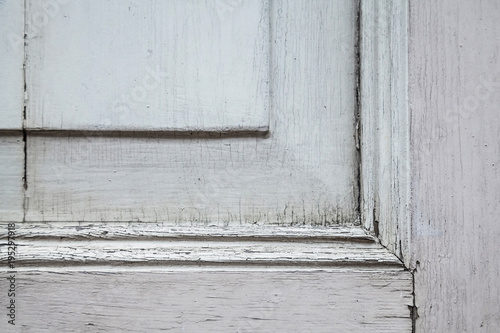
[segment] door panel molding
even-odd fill
[[[360,94],[361,178],[361,219],[364,227],[374,233],[389,250],[395,254],[409,267],[411,223],[410,206],[411,190],[410,171],[410,122],[408,104],[408,0],[398,1],[386,0],[376,1],[362,0],[361,4],[360,49]]]
[[[249,266],[323,267],[343,267],[402,268],[399,260],[380,245],[377,239],[357,227],[314,228],[310,227],[259,227],[223,228],[215,226],[209,227],[172,227],[166,224],[132,223],[125,225],[117,223],[83,223],[79,224],[63,223],[38,223],[32,224],[22,223],[16,229],[16,240],[22,247],[16,258],[17,265],[24,267],[108,265],[115,266],[155,265],[170,266]],[[0,239],[8,239],[7,225],[0,232]]]
[[[377,238],[356,227],[310,228],[263,227],[229,228],[178,228],[148,223],[80,223],[19,224],[16,233],[18,248],[16,278],[17,289],[18,319],[23,326],[39,330],[63,331],[128,330],[155,330],[167,327],[192,331],[244,331],[266,330],[273,331],[410,332],[412,324],[408,307],[413,303],[412,276],[395,256],[380,245]],[[9,279],[0,279],[0,288],[8,288]],[[7,227],[3,226],[0,239],[5,240]],[[0,321],[0,328],[6,328],[6,321]],[[131,324],[124,325],[123,317]]]

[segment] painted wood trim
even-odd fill
[[[16,328],[57,331],[153,331],[169,328],[175,330],[213,332],[233,331],[246,332],[260,331],[371,332],[412,332],[409,307],[413,303],[411,274],[394,255],[381,246],[376,238],[359,227],[316,228],[308,227],[259,227],[231,228],[209,227],[198,228],[166,227],[159,224],[139,223],[62,223],[16,223],[17,258],[15,274],[17,315]],[[5,246],[0,248],[0,274],[12,274],[7,270]],[[0,242],[5,242],[7,225],[2,224]],[[0,279],[0,288],[7,290],[10,279]],[[0,330],[11,329],[6,320],[0,322]]]
[[[216,238],[231,241],[237,240],[282,241],[292,242],[297,241],[307,242],[318,241],[331,241],[372,243],[378,241],[375,237],[367,233],[358,227],[351,227],[335,226],[326,228],[305,226],[299,227],[257,226],[222,227],[214,225],[203,227],[173,227],[165,223],[148,223],[136,222],[130,223],[110,222],[89,223],[85,222],[73,223],[57,222],[31,223],[26,222],[16,225],[16,238],[21,239],[34,239],[38,238],[49,239],[87,240],[91,239],[106,240],[119,240],[136,239],[140,240],[153,239],[184,240],[193,240],[211,238]],[[5,223],[0,223],[3,227],[0,231],[0,239],[7,237],[7,227]]]
[[[361,153],[361,215],[364,227],[380,238],[382,244],[395,254],[408,265],[410,257],[410,201],[411,195],[409,143],[408,74],[408,1],[366,1],[361,1],[360,83]]]
[[[250,267],[255,266],[322,267],[343,267],[347,266],[380,268],[389,267],[404,269],[400,261],[392,254],[378,244],[372,244],[368,246],[364,244],[345,242],[316,242],[312,243],[290,242],[248,242],[238,241],[232,242],[212,240],[196,241],[137,241],[133,242],[105,241],[92,240],[88,241],[73,241],[63,240],[53,241],[31,240],[18,243],[17,266],[22,267],[65,266],[106,265],[116,266],[147,265],[177,266],[181,265],[190,266],[228,266]],[[5,264],[6,253],[1,256]]]
[[[176,228],[137,223],[127,226],[116,224],[86,225],[68,224],[58,227],[57,224],[20,225],[15,231],[18,249],[16,256],[16,262],[19,267],[31,267],[79,265],[156,265],[177,266],[181,265],[226,266],[271,266],[338,267],[348,266],[365,267],[391,267],[403,269],[401,262],[391,253],[381,246],[375,237],[368,235],[359,228],[337,228],[327,229],[303,228],[241,228]],[[0,249],[0,262],[7,261],[7,248]],[[5,224],[0,239],[7,240],[8,228]]]

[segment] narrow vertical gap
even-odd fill
[[[24,0],[24,6],[23,37],[24,41],[23,46],[23,85],[24,89],[23,100],[23,114],[22,131],[23,135],[24,155],[23,183],[23,189],[24,187],[23,196],[24,194],[23,203],[23,223],[26,219],[27,199],[27,191],[28,187],[27,172],[27,136],[26,123],[27,101],[28,97],[27,95],[26,64],[26,56],[27,34],[27,0]]]
[[[373,215],[372,219],[373,225],[373,231],[376,237],[378,238],[379,236],[379,223],[377,218],[376,207],[374,204],[373,211]]]
[[[361,37],[361,0],[358,0],[357,5],[356,20],[355,24],[356,34],[355,57],[356,71],[356,81],[355,104],[355,140],[356,148],[357,172],[356,178],[357,182],[357,213],[360,225],[363,225],[361,212],[362,208],[361,169],[362,165],[361,142],[362,138],[361,137]]]
[[[23,183],[24,191],[26,191],[28,187],[27,180],[27,133],[25,128],[23,126],[23,135],[24,153],[24,164]],[[26,192],[24,196],[26,197]]]
[[[416,305],[415,290],[415,274],[417,270],[416,267],[414,270],[410,270],[412,278],[412,305],[408,306],[410,311],[410,316],[412,323],[412,333],[416,333],[416,322],[419,316],[418,315],[418,309]],[[419,263],[417,260],[416,265],[417,267]]]

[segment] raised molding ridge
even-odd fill
[[[361,4],[360,81],[361,155],[361,214],[364,227],[380,238],[382,245],[395,254],[409,267],[410,249],[410,202],[411,194],[409,144],[409,129],[410,121],[408,105],[408,0],[396,1],[388,0],[374,1],[362,0]]]
[[[55,223],[22,224],[15,230],[18,248],[16,262],[21,267],[101,265],[119,266],[123,265],[204,266],[249,266],[332,267],[358,267],[403,268],[401,262],[392,254],[380,245],[376,238],[367,234],[359,227],[316,228],[301,228],[251,227],[235,228],[207,227],[184,228],[164,227],[159,224],[139,223],[121,224],[117,223],[83,224]],[[1,261],[7,260],[6,247],[1,247]],[[7,239],[7,233],[3,230],[0,234],[1,241]]]

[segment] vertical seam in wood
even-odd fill
[[[27,59],[26,55],[27,33],[26,35],[27,29],[26,25],[27,23],[27,0],[24,0],[23,15],[23,37],[24,41],[23,46],[23,85],[24,89],[23,100],[23,119],[22,126],[23,142],[24,158],[23,181],[23,222],[25,222],[26,216],[27,202],[26,204],[27,197],[26,193],[28,188],[27,173],[27,135],[26,124],[27,94],[26,65],[27,67],[26,59]]]
[[[361,146],[361,74],[361,4],[361,0],[357,1],[356,24],[356,44],[355,48],[356,52],[355,58],[356,68],[356,78],[355,109],[355,143],[356,145],[355,158],[357,162],[357,173],[356,178],[357,182],[356,186],[357,188],[357,217],[361,226],[363,225],[362,216],[362,192],[361,188],[362,184],[361,179],[361,167],[362,163]]]
[[[415,292],[415,275],[416,269],[410,270],[412,269],[408,269],[408,270],[411,274],[412,278],[412,306],[409,306],[410,313],[410,317],[412,322],[412,333],[416,333],[416,321],[419,316],[418,315],[418,309],[416,305]],[[403,264],[404,266],[404,261]]]

